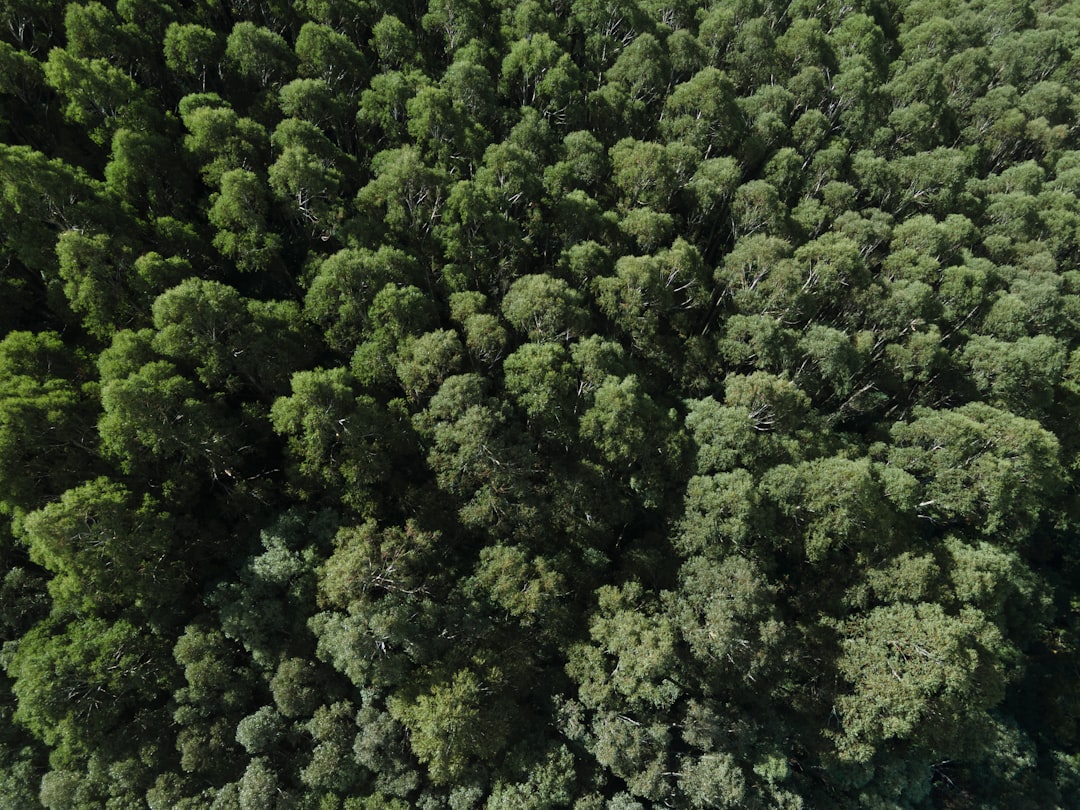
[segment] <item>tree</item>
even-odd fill
[[[368,310],[372,330],[368,339],[357,347],[352,359],[351,367],[355,375],[366,384],[393,384],[394,366],[398,353],[404,349],[410,340],[434,329],[436,317],[433,302],[415,286],[401,286],[391,283],[384,286],[374,297]]]
[[[344,249],[328,257],[320,264],[318,272],[309,285],[305,301],[305,314],[325,335],[328,345],[335,350],[350,355],[370,330],[368,310],[374,298],[387,283],[410,285],[419,280],[419,269],[412,257],[398,249],[382,246],[376,251],[364,249]]]
[[[1007,643],[976,609],[966,608],[956,616],[945,613],[938,604],[882,606],[848,623],[838,663],[839,672],[851,685],[851,691],[837,696],[836,709],[842,725],[836,739],[841,758],[864,762],[891,739],[910,740],[930,757],[949,756],[959,746],[978,745],[989,719],[987,712],[1002,700],[1009,673],[1010,650]]]
[[[1057,438],[1032,421],[981,403],[971,403],[953,410],[916,409],[910,422],[899,422],[891,429],[894,444],[890,460],[922,481],[921,513],[942,524],[963,526],[976,533],[1009,544],[1021,544],[1031,535],[1048,506],[1045,494],[1058,492],[1062,481]]]
[[[599,75],[608,68],[621,51],[641,34],[650,31],[652,21],[648,19],[646,9],[635,3],[618,0],[612,3],[596,2],[592,0],[575,0],[570,7],[571,20],[569,28],[576,36],[583,37],[584,65],[592,75]]]
[[[25,635],[6,666],[14,681],[13,690],[19,701],[15,719],[55,750],[53,768],[77,768],[94,754],[116,762],[124,753],[135,751],[148,740],[122,733],[138,724],[158,725],[166,721],[162,709],[173,676],[165,640],[124,620],[110,621],[96,617],[83,617],[65,625],[52,620],[43,621]],[[109,749],[101,750],[103,742],[109,741]]]
[[[182,206],[184,198],[191,193],[190,179],[172,168],[181,158],[175,143],[155,134],[119,128],[113,136],[109,161],[105,168],[105,186],[108,193],[120,199],[133,215],[151,217],[165,215]]]
[[[971,370],[973,380],[988,404],[1004,408],[1014,414],[1031,417],[1046,413],[1053,408],[1054,391],[1061,378],[1065,363],[1065,351],[1060,342],[1047,335],[1020,338],[1013,342],[1001,341],[987,336],[977,335],[967,342],[961,359]]]
[[[217,229],[212,244],[226,257],[233,260],[239,270],[247,272],[265,271],[275,262],[282,247],[282,239],[268,227],[269,195],[266,182],[253,172],[239,168],[226,171],[220,176],[220,192],[211,195],[211,206],[207,218]],[[307,189],[301,189],[298,205],[302,206],[311,200],[305,196]],[[279,177],[280,184],[286,182]]]
[[[445,50],[448,55],[458,51],[480,37],[483,31],[485,10],[482,5],[474,0],[431,0],[427,6],[427,12],[420,18],[421,26],[425,32],[442,40]]]
[[[586,446],[596,453],[609,472],[639,498],[646,507],[659,507],[671,480],[671,476],[681,465],[682,449],[679,436],[674,427],[675,411],[666,412],[644,391],[638,377],[631,375],[624,378],[608,377],[596,390],[592,406],[580,416],[579,433]]]
[[[578,382],[573,373],[566,350],[557,344],[545,343],[525,343],[503,361],[504,386],[512,398],[524,412],[533,427],[545,432],[550,431],[559,436],[568,437],[573,436],[577,395],[579,391]]]
[[[190,134],[184,138],[184,146],[200,162],[202,179],[210,187],[218,186],[227,171],[240,169],[250,172],[265,165],[265,157],[268,153],[268,138],[264,128],[251,119],[241,117],[215,94],[195,94],[184,97],[180,105],[181,117]]]
[[[417,337],[405,338],[396,354],[395,369],[397,376],[409,399],[419,400],[432,393],[446,378],[459,371],[463,352],[457,333],[451,330],[436,330]]]
[[[415,35],[397,16],[387,13],[371,28],[372,37],[370,43],[378,57],[380,65],[383,69],[381,75],[411,67],[418,54],[418,50]]]
[[[197,379],[210,390],[234,392],[243,385],[250,386],[263,397],[286,391],[288,376],[310,356],[306,331],[301,324],[300,309],[292,302],[265,302],[242,298],[235,289],[218,282],[190,278],[156,298],[152,310],[155,330],[153,346],[160,354],[193,370]]]
[[[145,365],[125,378],[110,381],[101,388],[102,413],[98,426],[103,454],[127,473],[138,471],[164,483],[176,476],[182,487],[186,477],[196,474],[198,467],[213,480],[233,477],[232,467],[236,462],[236,428],[191,380],[181,375],[173,364],[164,360],[156,360]]]
[[[660,128],[661,134],[668,140],[679,140],[696,148],[705,159],[731,152],[743,136],[743,121],[735,102],[735,85],[722,71],[710,66],[699,71],[691,79],[676,86],[665,101],[664,115]]]
[[[239,645],[229,641],[220,631],[199,623],[187,626],[179,636],[172,651],[174,659],[183,670],[183,685],[175,690],[173,718],[178,727],[176,743],[182,771],[222,784],[238,777],[241,760],[235,735],[237,724],[248,708],[255,692],[256,681],[249,665],[242,660]]]
[[[89,333],[102,340],[118,330],[138,324],[143,315],[150,290],[140,289],[143,279],[133,272],[130,248],[115,242],[106,234],[87,236],[80,230],[70,230],[61,234],[56,245],[60,277],[65,282],[64,291],[73,310],[81,315],[83,325]]]
[[[295,74],[297,57],[282,36],[250,21],[240,21],[235,24],[226,41],[225,54],[225,65],[228,72],[257,89],[278,87]]]
[[[498,87],[501,95],[517,106],[526,106],[536,109],[546,118],[562,125],[574,122],[580,102],[579,89],[582,85],[578,67],[556,41],[543,32],[512,43],[502,62]]]
[[[198,83],[196,90],[206,93],[208,72],[212,69],[220,65],[224,54],[225,46],[219,33],[210,28],[192,23],[181,23],[172,21],[166,31],[164,43],[164,53],[166,66],[174,73]]]
[[[456,671],[448,680],[433,684],[427,693],[418,695],[412,702],[393,697],[387,704],[391,715],[409,729],[410,744],[417,757],[426,764],[430,778],[437,784],[453,783],[460,780],[481,763],[491,763],[504,747],[511,732],[507,711],[511,707],[498,695],[499,672],[492,672],[486,678],[468,669]],[[489,711],[492,699],[502,705],[502,711]]]
[[[820,416],[813,410],[809,396],[791,381],[765,372],[755,372],[749,375],[728,375],[725,381],[725,395],[722,403],[711,397],[691,402],[685,422],[697,449],[697,469],[699,474],[732,471],[742,467],[753,472],[762,472],[776,465],[811,457],[819,453],[824,438],[815,427]]]
[[[46,80],[64,102],[63,113],[68,121],[87,128],[89,137],[98,145],[108,143],[117,129],[124,126],[138,128],[148,113],[144,93],[129,75],[103,58],[86,59],[78,57],[61,48],[53,48],[44,66]]]
[[[583,296],[561,279],[544,274],[536,274],[522,277],[513,282],[503,299],[502,310],[507,322],[521,333],[536,341],[557,340],[567,342],[578,336],[584,330],[588,315],[583,307]]]
[[[183,577],[172,548],[177,530],[172,520],[149,495],[140,499],[120,485],[102,477],[82,486],[68,490],[60,499],[26,516],[21,530],[32,559],[54,574],[49,586],[54,615],[113,615],[126,609],[156,620],[175,598]]]
[[[414,426],[428,445],[427,464],[436,477],[438,487],[462,504],[458,514],[465,525],[508,534],[529,533],[535,528],[538,491],[533,487],[531,454],[524,445],[524,437],[514,431],[504,407],[484,394],[482,378],[472,374],[461,374],[447,378],[429,402],[427,408],[413,417]]]
[[[419,88],[427,84],[427,77],[420,71],[409,71],[387,70],[373,77],[369,87],[362,92],[357,113],[357,123],[364,129],[379,133],[374,139],[383,149],[393,149],[405,141],[407,117],[406,104]]]
[[[97,450],[92,428],[96,410],[88,388],[79,383],[88,376],[81,364],[66,348],[58,334],[11,331],[0,342],[0,511],[9,514],[37,508],[60,494],[94,466],[92,459]]]
[[[294,374],[291,381],[291,395],[280,397],[272,406],[270,416],[275,431],[286,437],[295,477],[302,490],[314,495],[324,486],[331,492],[340,493],[343,502],[362,513],[369,511],[375,502],[372,497],[374,488],[386,478],[392,468],[393,452],[399,445],[400,429],[370,396],[354,394],[352,377],[345,368],[327,370],[302,371]]]
[[[333,91],[354,95],[364,83],[368,73],[364,57],[348,37],[328,26],[314,22],[305,22],[295,39],[295,51],[298,62],[298,73],[300,78],[317,78],[323,80]]]
[[[294,219],[306,225],[306,230],[313,236],[318,233],[324,242],[332,237],[344,217],[344,209],[339,200],[341,190],[350,161],[314,124],[296,119],[287,119],[279,124],[272,135],[271,142],[278,154],[275,162],[268,167],[269,186],[278,202],[284,205]]]
[[[374,224],[393,238],[399,238],[410,245],[420,241],[436,227],[445,201],[447,177],[443,169],[427,166],[416,147],[404,146],[398,149],[381,152],[372,159],[373,179],[360,190],[356,200],[362,215],[372,218]]]
[[[472,156],[466,142],[466,123],[457,112],[452,94],[442,87],[434,86],[420,87],[415,96],[406,103],[406,111],[408,118],[407,129],[428,160],[439,166],[450,166],[457,160]]]

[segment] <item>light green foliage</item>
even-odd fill
[[[76,460],[85,453],[92,452],[95,441],[91,431],[95,411],[77,381],[80,371],[78,362],[65,347],[59,335],[51,332],[36,333],[12,331],[0,342],[0,512],[7,513],[36,508],[79,480],[79,470],[84,463]]]
[[[354,374],[365,384],[389,383],[393,382],[394,366],[398,352],[405,352],[411,341],[432,329],[435,318],[431,301],[419,288],[388,283],[373,298],[367,313],[372,328],[368,339],[357,347],[351,366]],[[438,376],[446,371],[435,366],[423,372],[422,367],[416,367],[416,371]],[[451,340],[447,359],[452,366],[453,347],[451,335],[444,335]],[[402,367],[408,377],[409,371],[402,362]]]
[[[498,87],[501,95],[516,107],[525,106],[534,108],[542,114],[561,123],[573,120],[579,100],[575,97],[580,86],[580,71],[569,55],[545,32],[526,37],[511,44],[502,62]]]
[[[261,392],[278,392],[286,389],[289,370],[300,364],[309,351],[304,345],[306,336],[300,323],[299,308],[291,302],[260,302],[242,298],[234,288],[217,282],[191,278],[159,296],[154,302],[152,312],[156,331],[153,340],[154,349],[163,356],[194,370],[197,379],[210,390],[234,391],[248,384]]]
[[[502,783],[496,785],[485,806],[489,810],[547,810],[567,805],[574,795],[573,786],[574,777],[573,756],[566,747],[561,746],[546,755],[543,762],[531,768],[527,779],[522,782],[508,784]]]
[[[261,707],[257,712],[242,719],[237,726],[236,734],[238,743],[250,754],[256,755],[271,750],[277,746],[284,730],[284,723],[280,715],[272,706]]]
[[[81,58],[61,48],[53,48],[45,65],[45,76],[48,83],[64,101],[63,113],[69,121],[88,128],[90,137],[99,145],[109,143],[114,132],[122,126],[138,126],[143,112],[140,88],[130,76],[104,59],[99,58],[91,59]]]
[[[890,459],[924,483],[920,513],[951,523],[965,525],[977,533],[1012,544],[1025,542],[1044,509],[1042,496],[1062,486],[1057,439],[1034,422],[977,402],[952,411],[918,410],[912,422],[896,424],[892,430],[895,445]]]
[[[170,516],[160,511],[160,505],[149,496],[139,499],[119,484],[101,478],[68,491],[59,500],[26,516],[22,525],[22,539],[29,548],[31,559],[54,574],[48,585],[55,615],[111,615],[125,604],[145,615],[151,615],[174,600],[181,576],[172,548],[177,531]]]
[[[450,54],[467,45],[480,36],[486,23],[484,18],[485,10],[482,5],[474,0],[432,0],[428,4],[428,11],[421,19],[421,26],[426,32],[443,40],[446,52]]]
[[[367,75],[364,57],[347,36],[326,25],[307,21],[300,29],[295,41],[295,52],[299,62],[297,72],[301,78],[320,78],[332,89],[355,92],[362,84]]]
[[[372,28],[371,45],[383,69],[382,75],[391,70],[401,69],[414,60],[417,54],[416,41],[413,32],[397,17],[387,12]]]
[[[724,683],[724,690],[737,695],[743,690],[754,691],[754,682],[771,677],[780,664],[785,645],[790,639],[773,604],[776,591],[757,564],[745,556],[730,554],[719,560],[721,552],[711,549],[703,555],[691,557],[680,569],[677,589],[664,594],[666,609],[695,662],[712,678]]]
[[[250,173],[251,169],[263,165],[268,144],[267,131],[253,120],[241,117],[218,97],[212,94],[186,96],[181,102],[180,111],[183,122],[189,133],[184,140],[185,148],[199,160],[202,168],[202,178],[207,185],[213,187],[222,183],[223,175],[231,170],[241,169]]]
[[[329,256],[321,263],[318,272],[309,285],[304,307],[306,317],[323,330],[328,344],[335,350],[351,353],[364,335],[369,325],[368,307],[387,282],[407,283],[415,279],[416,269],[414,261],[402,251],[382,246],[378,251],[345,249]]]
[[[376,222],[382,222],[390,235],[401,235],[410,241],[434,228],[444,201],[445,172],[425,166],[416,148],[407,146],[398,149],[381,152],[374,157],[372,163],[373,179],[358,193],[357,202],[362,213],[372,216]]]
[[[531,525],[536,519],[529,475],[529,459],[526,449],[509,429],[507,415],[499,405],[484,395],[482,377],[465,374],[447,378],[425,409],[413,418],[418,431],[429,443],[427,460],[440,488],[464,502],[459,514],[465,523],[479,528],[500,526],[523,528]]]
[[[342,528],[335,537],[335,548],[320,573],[320,594],[327,604],[345,609],[356,603],[376,600],[381,594],[411,594],[425,591],[425,564],[427,556],[437,551],[438,535],[425,532],[412,522],[403,527],[387,527],[380,529],[372,520],[359,526]]]
[[[677,636],[670,620],[649,603],[639,584],[631,583],[621,588],[606,586],[597,591],[599,611],[589,627],[593,644],[572,647],[567,668],[570,675],[579,685],[580,698],[585,705],[596,708],[613,706],[624,700],[631,711],[640,711],[645,707],[669,708],[679,695],[676,649]]]
[[[390,713],[410,730],[410,744],[417,757],[426,765],[430,778],[437,784],[451,783],[461,779],[477,764],[488,762],[503,748],[511,731],[505,712],[491,711],[500,702],[497,694],[491,692],[498,687],[501,676],[498,670],[483,676],[464,668],[456,672],[449,679],[434,684],[429,691],[408,702],[393,698],[389,703]]]
[[[243,271],[263,271],[273,262],[281,248],[281,237],[268,229],[269,196],[265,182],[252,172],[245,169],[232,169],[220,175],[220,192],[212,195],[208,219],[218,229],[212,243],[224,256],[235,261],[237,268]],[[306,201],[298,202],[302,213]]]
[[[387,452],[394,439],[395,429],[386,415],[379,413],[372,397],[355,394],[351,377],[345,368],[297,372],[291,380],[292,395],[278,398],[273,404],[270,415],[275,431],[287,438],[291,458],[302,478],[336,487],[348,487],[350,503],[362,510],[368,502],[368,489],[381,479],[392,460]]]
[[[164,54],[167,66],[175,73],[199,82],[199,90],[205,92],[208,74],[211,68],[219,64],[224,52],[224,46],[220,34],[202,25],[173,22],[167,27],[164,43]]]
[[[259,88],[281,85],[295,68],[296,58],[285,40],[277,33],[248,21],[236,22],[226,41],[225,63],[236,76]]]
[[[527,343],[508,356],[503,363],[504,383],[506,390],[535,427],[565,433],[572,431],[576,405],[575,400],[580,390],[570,365],[567,351],[557,344]]]
[[[9,146],[5,144],[0,147],[0,187],[3,191],[2,202],[6,228],[3,247],[5,255],[13,256],[27,267],[48,277],[55,272],[55,257],[56,231],[84,226],[91,221],[89,208],[96,195],[96,185],[84,171],[59,159],[49,159],[43,154],[25,146]]]
[[[842,550],[853,550],[873,556],[888,540],[887,529],[892,515],[882,509],[886,506],[881,482],[866,459],[854,461],[838,457],[805,462],[796,467],[777,466],[763,477],[762,486],[767,495],[785,516],[801,524],[806,558],[812,562],[819,562],[831,552]]]
[[[615,262],[615,276],[596,279],[594,283],[597,306],[633,339],[634,348],[650,358],[677,354],[664,337],[673,332],[680,338],[686,338],[697,325],[695,316],[707,301],[707,272],[698,249],[680,238],[670,248],[662,250],[653,256],[626,256]]]
[[[338,200],[344,176],[341,170],[348,162],[348,158],[330,142],[318,127],[311,123],[297,119],[286,119],[277,126],[270,140],[278,157],[268,168],[269,186],[277,201],[285,206],[295,218],[309,227],[312,234],[317,233],[327,238],[335,232],[344,215]]]
[[[1000,341],[986,336],[975,336],[965,347],[962,360],[972,369],[972,379],[988,403],[1024,416],[1038,416],[1053,406],[1054,390],[1060,380],[1065,361],[1065,353],[1060,342],[1046,334],[1031,338],[1024,336],[1013,342]]]
[[[449,330],[440,330],[404,340],[398,352],[395,371],[408,397],[417,400],[434,391],[446,378],[459,370],[462,353],[462,345],[456,333]]]
[[[27,634],[5,663],[8,673],[14,680],[13,691],[19,702],[15,717],[55,751],[55,767],[78,767],[109,738],[113,751],[133,748],[138,741],[123,737],[124,727],[130,718],[142,715],[145,720],[163,720],[155,705],[165,697],[171,674],[163,639],[125,620],[111,621],[96,617],[76,618],[69,624],[47,621],[39,624]]]
[[[764,470],[777,463],[783,463],[813,455],[820,439],[815,437],[814,425],[816,421],[809,396],[792,382],[764,372],[756,372],[748,376],[729,375],[726,382],[726,395],[723,404],[712,398],[691,402],[686,422],[697,447],[697,465],[699,473],[724,472],[743,467],[752,470]]]
[[[251,760],[240,781],[238,794],[239,810],[249,810],[274,809],[287,806],[287,796],[281,788],[279,777],[271,767],[266,758],[259,757]]]
[[[683,555],[703,554],[709,556],[719,556],[727,550],[744,546],[751,540],[755,531],[755,514],[759,508],[759,499],[752,476],[744,468],[731,471],[692,477],[687,484],[686,505],[676,546]]]
[[[735,757],[730,754],[707,754],[695,760],[684,760],[681,769],[680,787],[694,807],[718,808],[739,806],[744,803],[746,795],[746,780]]]
[[[851,692],[837,698],[836,709],[842,723],[838,738],[840,756],[865,762],[877,748],[892,739],[912,739],[935,754],[948,756],[958,744],[975,743],[988,718],[985,711],[1002,699],[1012,653],[1007,643],[979,611],[967,607],[955,616],[946,613],[936,604],[882,606],[853,621],[846,633],[837,667],[851,686]]]
[[[118,244],[104,234],[88,236],[77,230],[70,230],[61,234],[56,245],[60,278],[64,280],[64,292],[73,310],[83,316],[83,324],[90,333],[103,340],[117,330],[130,325],[145,303],[144,299],[149,291],[138,283],[144,280],[131,271],[131,256],[122,244]]]
[[[515,546],[489,546],[482,551],[479,565],[475,575],[477,585],[496,607],[521,622],[524,627],[547,629],[556,616],[561,598],[566,595],[564,577],[553,562],[541,557],[530,558],[523,548]]]
[[[355,707],[345,700],[328,705],[322,705],[316,710],[313,718],[305,726],[316,743],[310,761],[301,772],[301,778],[306,786],[319,790],[342,792],[355,792],[354,784],[361,778],[363,771],[356,761],[352,749],[353,739],[356,735]]]
[[[187,191],[187,179],[181,177],[170,167],[177,158],[176,144],[172,144],[165,138],[143,131],[119,128],[113,136],[110,160],[105,169],[106,188],[129,206],[131,210],[143,215],[168,212],[182,190]]]
[[[550,340],[568,341],[583,333],[588,316],[583,307],[583,296],[564,281],[545,274],[523,276],[514,282],[503,298],[502,311],[510,325],[533,340],[539,341]]]
[[[227,474],[234,450],[227,424],[194,383],[180,374],[174,365],[165,360],[155,360],[122,379],[112,380],[102,387],[101,396],[103,412],[98,424],[103,453],[127,471],[157,466],[196,464],[205,465],[216,474]]]
[[[662,494],[668,469],[679,463],[681,454],[680,441],[674,430],[674,411],[664,412],[642,388],[637,376],[632,375],[624,378],[609,377],[596,389],[592,406],[581,416],[579,431],[583,440],[592,446],[612,472],[621,471],[631,489],[640,494],[647,505],[655,505]]]
[[[742,133],[742,118],[735,104],[735,89],[730,79],[720,70],[710,66],[695,74],[691,79],[676,86],[665,101],[665,115],[660,130],[668,139],[681,141],[697,148],[705,158],[719,157],[737,143]]]

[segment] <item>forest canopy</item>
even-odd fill
[[[984,0],[435,0],[396,4],[361,0],[0,0],[0,807],[204,810],[629,810],[651,808],[1070,808],[1080,801],[1080,3]]]

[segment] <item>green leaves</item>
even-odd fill
[[[1074,806],[1076,802],[1076,472],[1080,383],[1080,144],[1074,127],[1079,29],[1070,4],[813,2],[582,0],[553,4],[436,0],[394,9],[364,0],[11,2],[0,6],[0,511],[12,525],[0,528],[0,805],[70,808],[489,808]]]
[[[978,611],[968,608],[953,617],[933,603],[879,608],[851,623],[838,663],[839,671],[852,685],[852,693],[839,696],[835,707],[842,723],[838,738],[840,757],[866,762],[877,747],[895,739],[907,739],[937,756],[948,756],[960,745],[976,743],[988,719],[986,711],[1003,699],[1011,652],[999,633]]]
[[[123,620],[112,622],[96,617],[76,619],[66,626],[44,621],[27,634],[6,660],[6,668],[16,681],[13,690],[20,702],[15,718],[26,725],[31,732],[56,749],[55,766],[76,765],[80,759],[100,750],[104,740],[112,740],[112,748],[133,750],[140,742],[122,733],[132,722],[161,722],[160,707],[170,685],[168,651],[162,639]]]
[[[425,694],[408,703],[401,700],[390,700],[389,712],[409,729],[411,747],[419,759],[427,766],[430,777],[435,784],[446,784],[461,780],[475,764],[492,761],[504,747],[511,731],[504,713],[490,711],[492,685],[470,670],[459,670],[446,682],[437,683]],[[494,672],[489,675],[497,681],[500,673]]]
[[[981,403],[973,403],[952,411],[917,410],[911,423],[899,423],[891,430],[895,444],[890,460],[918,478],[923,486],[920,513],[947,525],[962,525],[979,534],[1013,545],[1025,543],[1045,511],[1044,495],[1060,490],[1063,472],[1058,457],[1058,440],[1035,422],[996,409]]]
[[[147,616],[154,616],[176,598],[184,578],[173,548],[178,533],[170,516],[149,496],[140,499],[120,485],[103,477],[66,492],[60,499],[26,516],[22,525],[22,538],[29,548],[32,559],[54,574],[49,586],[55,616],[95,614],[109,617],[129,606]]]
[[[85,372],[65,348],[59,336],[54,333],[10,332],[0,344],[0,505],[0,511],[10,514],[40,506],[80,478],[80,471],[87,469],[86,454],[93,454],[96,448],[91,426],[95,417],[90,391],[78,382]]]

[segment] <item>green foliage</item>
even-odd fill
[[[1079,789],[1076,473],[1080,466],[1080,225],[1076,6],[1070,3],[573,0],[564,3],[440,0],[393,8],[366,0],[9,2],[0,3],[0,579],[0,806],[64,808],[356,808],[1075,807]]]
[[[44,67],[46,80],[64,102],[63,113],[68,121],[87,128],[89,137],[98,145],[108,143],[116,130],[123,126],[138,127],[145,112],[141,97],[144,92],[129,75],[102,58],[92,59],[82,58],[60,48],[53,48]]]
[[[494,696],[495,706],[491,706],[493,687],[497,689],[501,674],[495,671],[483,678],[470,670],[458,670],[448,681],[434,684],[427,693],[420,695],[410,702],[394,698],[389,704],[390,713],[409,729],[411,746],[416,755],[427,767],[430,778],[436,785],[457,782],[479,763],[490,763],[505,746],[511,731],[505,711],[491,711],[499,702],[497,692]]]
[[[950,755],[956,745],[976,744],[988,719],[985,712],[1003,698],[1009,660],[1014,655],[995,628],[976,610],[969,608],[952,617],[936,604],[882,606],[853,621],[846,633],[838,663],[839,672],[852,684],[852,691],[837,698],[836,709],[841,721],[839,756],[865,762],[877,747],[892,739],[913,739],[916,746],[928,748],[934,755]]]
[[[133,723],[161,722],[160,704],[167,695],[172,676],[163,639],[124,620],[112,622],[96,617],[77,619],[66,625],[46,620],[27,633],[9,656],[5,665],[14,682],[13,691],[19,702],[15,718],[53,749],[53,767],[77,767],[96,751],[109,758],[136,747],[141,740],[125,737],[122,731]]]
[[[153,615],[173,599],[182,576],[171,551],[177,531],[170,516],[162,512],[152,498],[145,496],[140,503],[120,485],[102,478],[66,492],[60,500],[27,515],[22,524],[22,539],[29,548],[31,559],[54,574],[48,585],[54,613],[62,615],[110,614],[124,606],[129,606],[144,614]]]
[[[86,454],[93,455],[92,424],[94,420],[94,408],[85,388],[78,384],[83,371],[58,334],[50,332],[35,333],[11,331],[0,342],[0,502],[0,511],[8,514],[34,508],[59,495],[87,469]]]
[[[354,394],[351,376],[345,368],[326,370],[296,372],[291,381],[292,394],[274,401],[270,416],[275,431],[288,438],[290,457],[300,476],[301,486],[328,486],[343,494],[346,502],[365,512],[370,506],[370,489],[391,470],[392,452],[399,430],[389,415],[379,410],[371,396]]]

